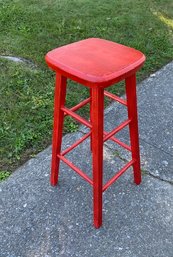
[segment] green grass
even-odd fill
[[[0,106],[0,153],[1,157],[0,164],[0,170],[10,172],[14,170],[17,166],[34,154],[38,152],[51,143],[52,118],[53,102],[54,80],[54,73],[48,70],[44,60],[45,54],[50,50],[56,47],[89,37],[99,37],[118,42],[138,49],[145,53],[147,60],[143,69],[139,72],[138,76],[141,80],[165,64],[172,60],[173,46],[173,4],[172,0],[117,0],[119,1],[111,0],[107,1],[103,0],[96,1],[88,0],[19,0],[0,0],[0,55],[9,55],[22,57],[32,61],[36,68],[28,64],[14,63],[11,61],[0,58],[1,63],[0,68],[2,74],[0,78],[0,93],[1,97]],[[74,83],[69,81],[67,102],[68,106],[72,106],[88,96],[88,90],[80,87]],[[65,122],[65,132],[71,132],[76,131],[78,125],[69,118]],[[110,88],[112,92],[119,94],[123,93],[123,88],[121,84]],[[87,117],[88,106],[80,113]]]

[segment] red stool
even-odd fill
[[[52,156],[51,179],[51,185],[55,186],[58,181],[59,164],[61,160],[70,166],[76,172],[93,186],[94,223],[95,227],[98,228],[102,225],[102,193],[131,166],[133,166],[134,174],[134,182],[139,185],[141,180],[139,145],[138,132],[137,110],[136,87],[136,72],[143,64],[145,60],[145,56],[140,52],[132,48],[102,39],[95,38],[91,38],[54,49],[46,55],[46,61],[49,67],[56,71],[56,81],[54,107],[54,117],[53,140]],[[103,143],[109,139],[117,143],[132,153],[132,160],[125,165],[118,173],[103,186]],[[81,170],[68,160],[64,155],[90,136],[91,138],[91,144],[93,163],[93,180]],[[104,114],[104,95],[113,99],[126,106],[128,110],[128,119],[121,124],[116,128],[112,132],[108,133],[103,130]],[[69,115],[89,128],[91,131],[63,152],[61,152],[61,148],[63,124],[64,115]],[[67,78],[71,79],[89,88],[91,96],[74,107],[70,109],[65,107],[66,89],[66,82]],[[127,100],[122,99],[104,90],[107,87],[125,79]],[[114,135],[129,124],[131,147],[117,139]],[[76,114],[75,111],[90,102],[90,122]]]

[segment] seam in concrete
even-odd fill
[[[113,151],[113,156],[114,156],[125,162],[128,162],[128,160],[127,160],[121,156],[120,152],[118,150],[114,150],[106,143],[105,142],[106,147],[111,151]]]
[[[173,181],[171,181],[165,180],[151,173],[147,170],[145,170],[141,169],[142,173],[144,173],[144,175],[147,175],[159,180],[169,184],[173,186]]]
[[[166,151],[162,148],[161,148],[156,145],[152,143],[150,143],[141,138],[140,139],[140,140],[153,147],[154,148],[155,148],[169,155],[169,156],[173,157],[173,155]]]

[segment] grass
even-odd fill
[[[173,46],[173,4],[172,0],[121,0],[117,1],[113,0],[106,1],[102,0],[97,1],[87,0],[36,0],[0,0],[0,55],[4,55],[17,56],[31,60],[34,65],[17,63],[0,58],[1,63],[0,68],[2,74],[0,78],[0,93],[1,97],[0,106],[0,153],[1,157],[0,164],[0,180],[8,176],[16,167],[51,143],[52,118],[53,102],[54,80],[54,73],[48,70],[44,60],[45,54],[50,50],[56,47],[89,37],[99,37],[118,42],[138,49],[145,53],[147,57],[147,61],[144,67],[138,75],[141,80],[165,64],[172,60]],[[69,80],[67,103],[68,106],[72,106],[88,96],[88,89],[80,87]],[[69,117],[65,122],[65,132],[72,132],[77,130],[78,125]],[[123,93],[123,86],[121,85],[111,87],[112,92],[119,94]],[[87,117],[88,106],[80,113]]]

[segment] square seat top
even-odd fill
[[[96,38],[89,38],[57,48],[47,53],[46,57],[46,61],[49,67],[67,77],[74,79],[79,82],[83,81],[88,83],[101,84],[105,84],[118,81],[137,71],[141,67],[145,60],[144,54],[139,51],[129,47],[110,41],[102,39]]]

